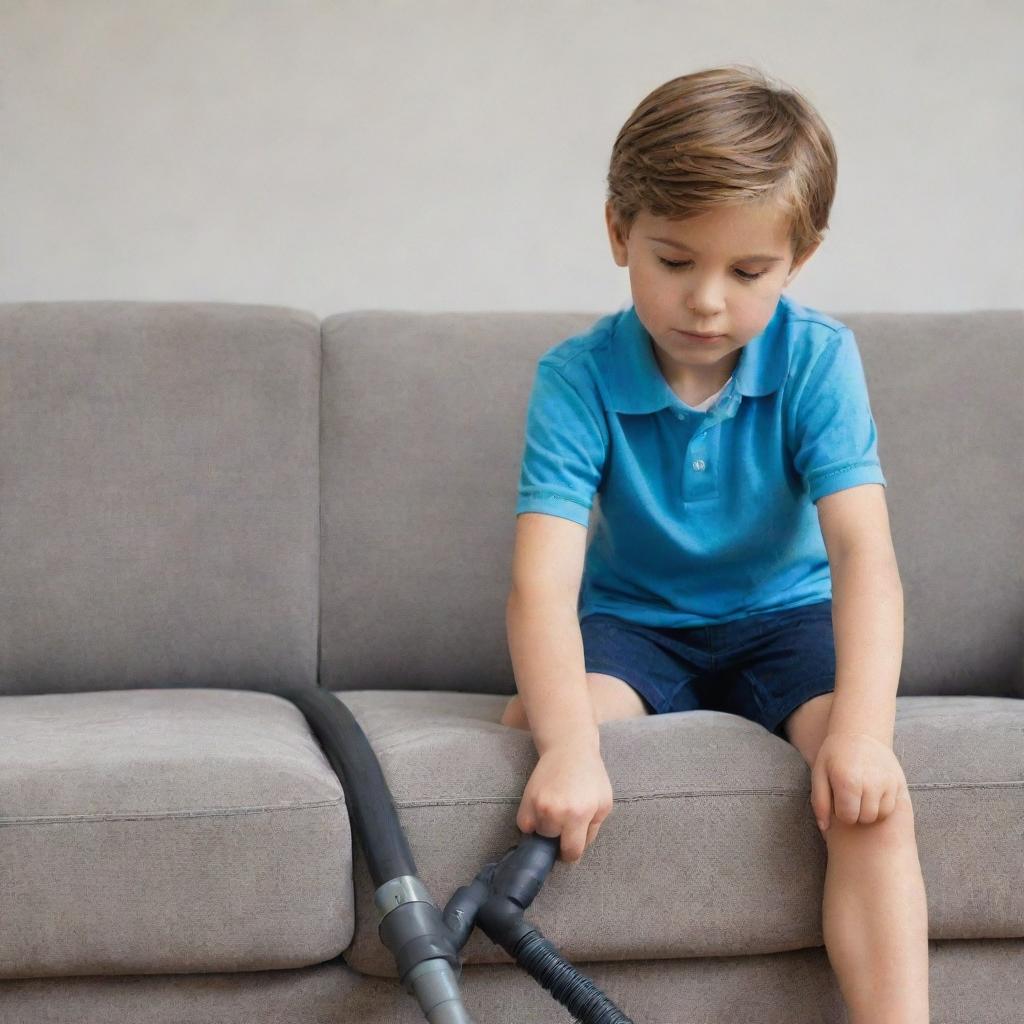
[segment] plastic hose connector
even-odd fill
[[[449,963],[457,978],[461,973],[461,965],[456,944],[440,910],[431,898],[423,882],[416,876],[398,876],[377,889],[374,900],[380,918],[378,928],[379,937],[395,958],[401,980],[407,990],[411,991],[407,978],[409,972],[419,964],[428,961],[442,959]]]

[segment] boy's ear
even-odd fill
[[[604,204],[604,212],[606,224],[610,238],[618,238],[617,227],[615,223],[614,216],[610,200]]]
[[[610,200],[605,202],[605,216],[613,258],[618,266],[628,266],[628,255],[626,245],[623,239],[618,225],[615,219]]]

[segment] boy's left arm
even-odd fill
[[[907,782],[892,750],[896,696],[902,660],[903,636],[903,594],[890,531],[883,485],[873,482],[845,489],[820,498],[816,505],[830,565],[836,665],[835,690],[825,737],[812,770],[812,802],[818,821],[827,827],[832,812],[842,821],[869,823],[889,815]]]

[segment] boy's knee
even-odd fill
[[[644,701],[636,690],[623,680],[609,674],[588,672],[587,677],[596,720],[600,722],[647,716],[650,712]]]
[[[832,814],[828,831],[824,834],[827,842],[832,839],[851,842],[869,849],[881,849],[891,853],[903,848],[916,847],[916,839],[913,807],[908,790],[903,790],[898,797],[893,810],[884,818],[877,818],[872,822],[845,823]]]
[[[525,729],[529,729],[529,724],[524,711],[520,697],[517,695],[510,700],[506,706],[500,720],[500,724],[514,728]]]

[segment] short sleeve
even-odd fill
[[[886,484],[877,453],[877,430],[870,408],[866,381],[860,356],[853,332],[845,325],[825,345],[812,366],[797,400],[793,454],[794,466],[806,485],[812,503],[830,493],[866,483]]]
[[[589,523],[590,510],[602,475],[607,447],[607,434],[600,421],[601,411],[593,409],[564,375],[552,365],[540,361],[537,368],[526,414],[524,445],[516,508],[516,515],[525,512],[540,512],[569,519],[586,527]]]

